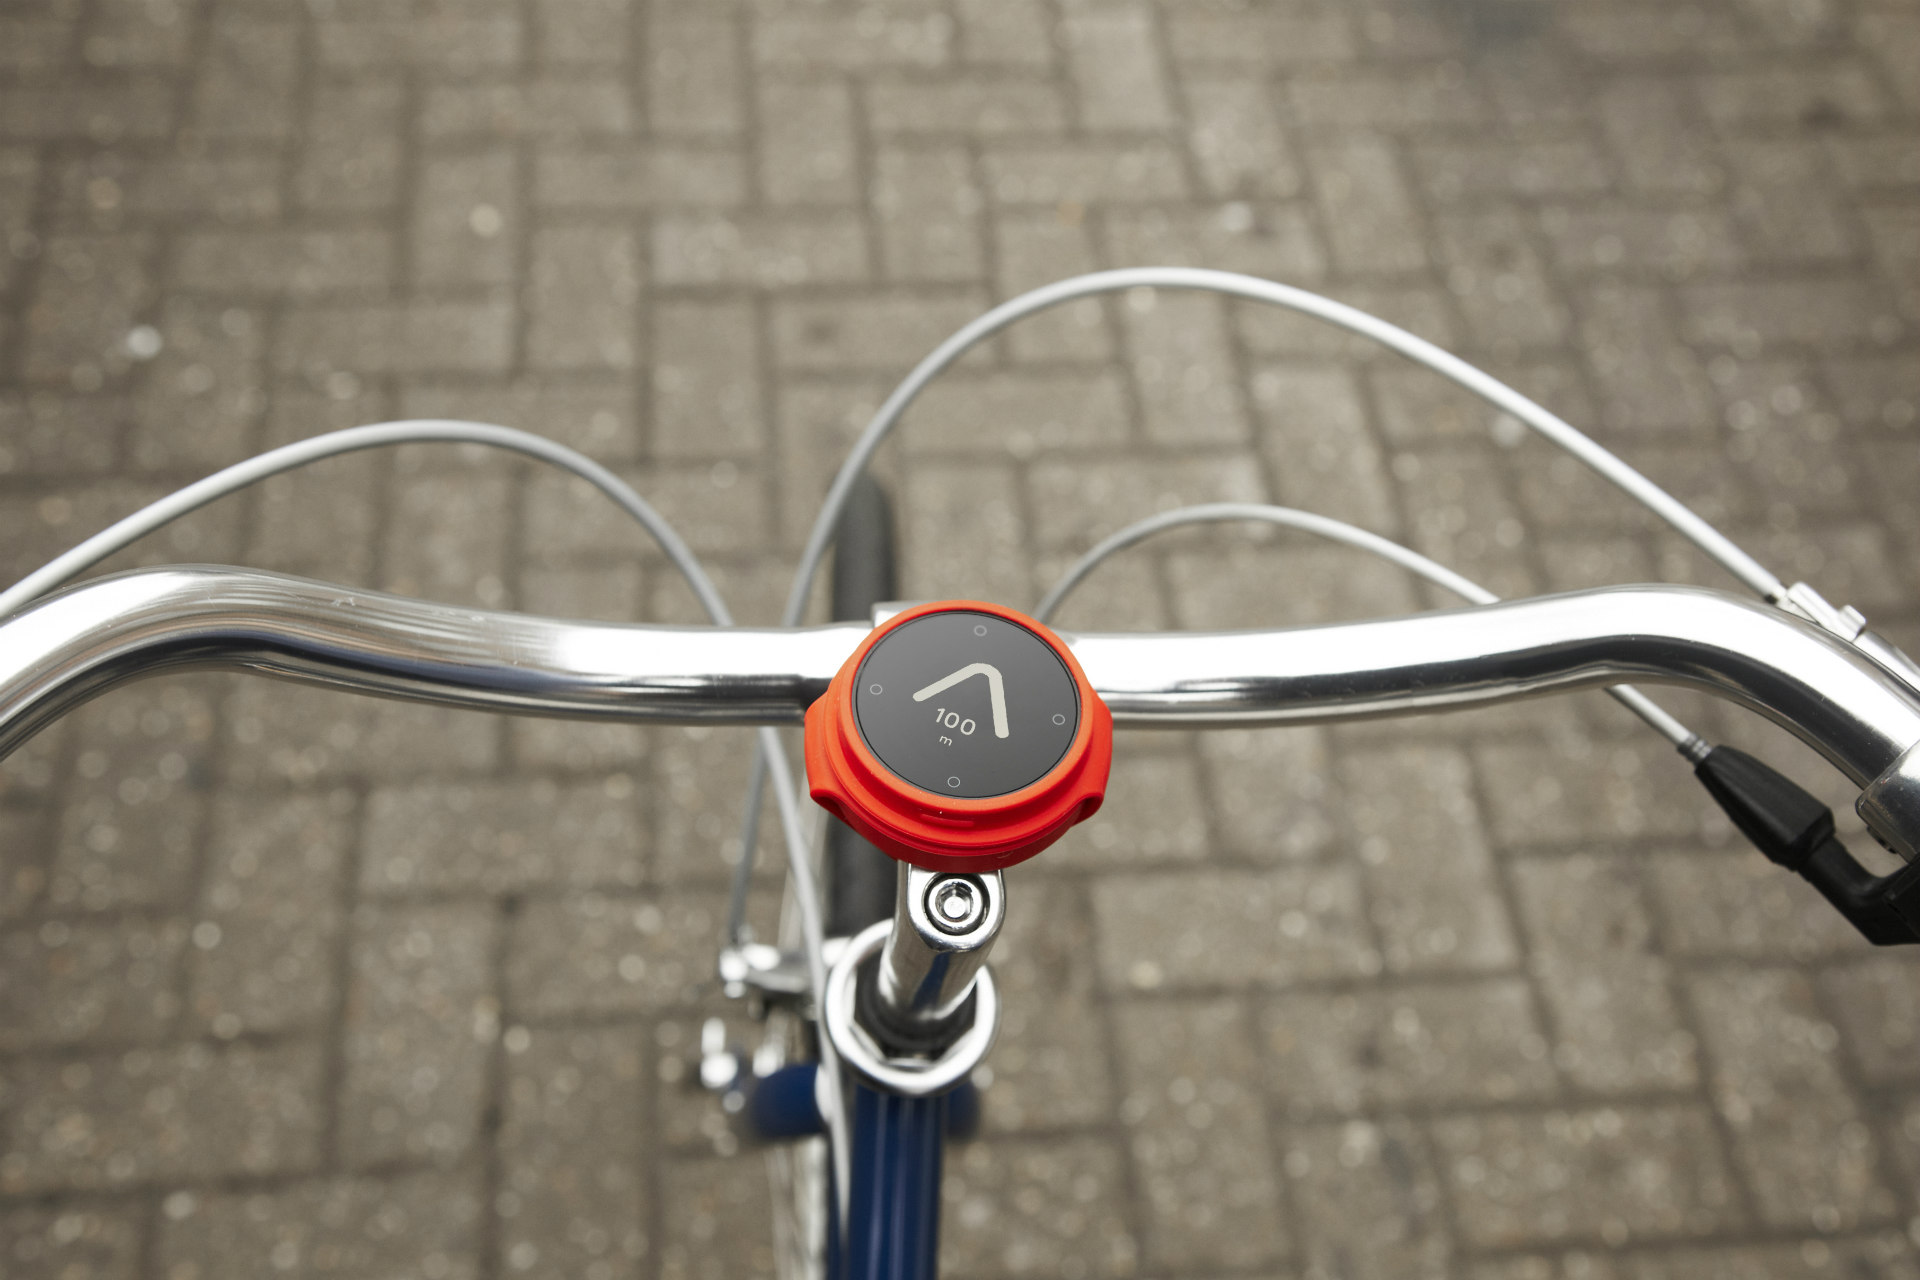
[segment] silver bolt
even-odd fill
[[[986,914],[987,904],[985,892],[968,877],[953,876],[939,879],[928,890],[926,902],[929,917],[938,929],[949,934],[964,934],[978,926]]]

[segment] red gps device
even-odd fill
[[[1064,643],[1038,622],[1000,606],[968,600],[919,605],[887,620],[865,639],[806,715],[805,754],[811,796],[888,855],[924,869],[961,874],[1002,869],[1033,856],[1098,809],[1104,797],[1112,756],[1112,718]]]

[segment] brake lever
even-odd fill
[[[1831,810],[1798,785],[1749,754],[1723,745],[1714,747],[1697,762],[1694,773],[1735,824],[1769,860],[1803,877],[1875,946],[1920,944],[1920,861],[1879,877],[1860,864],[1838,838]]]

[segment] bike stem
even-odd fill
[[[882,1047],[894,1053],[938,1056],[972,1021],[975,980],[986,961],[1004,919],[1005,890],[1002,873],[959,874],[930,871],[901,862],[898,873],[895,909],[889,933],[870,980],[863,974],[856,1013],[864,1029]]]

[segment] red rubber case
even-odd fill
[[[1066,645],[1043,625],[1015,611],[990,603],[956,600],[915,606],[875,628],[837,673],[825,694],[811,705],[805,719],[805,763],[812,798],[890,856],[924,869],[955,874],[1006,869],[1035,855],[1101,807],[1112,759],[1112,717]],[[936,794],[902,779],[878,759],[861,736],[853,707],[854,678],[871,649],[891,631],[918,618],[951,610],[991,614],[1026,629],[1045,644],[1062,660],[1077,690],[1081,712],[1075,735],[1059,761],[1037,781],[1006,795],[969,799]]]

